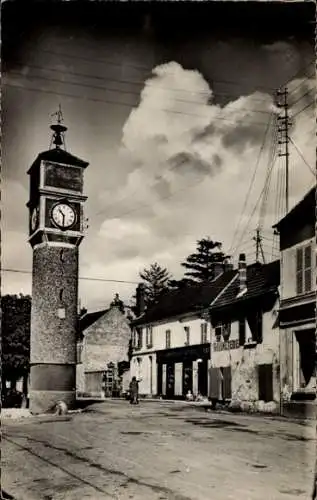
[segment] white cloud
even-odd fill
[[[181,276],[180,262],[194,250],[196,240],[207,235],[224,243],[224,251],[228,250],[237,224],[264,138],[266,126],[272,112],[276,112],[270,95],[260,92],[234,99],[223,107],[213,104],[213,90],[198,71],[186,70],[174,61],[155,68],[152,76],[145,84],[138,107],[132,110],[123,128],[121,148],[107,152],[111,173],[111,182],[104,193],[98,186],[102,170],[93,178],[94,168],[87,169],[89,198],[103,207],[104,212],[98,215],[91,213],[91,227],[81,247],[80,275],[133,282],[138,280],[138,272],[156,260],[177,276]],[[82,280],[79,285],[83,304],[89,307],[106,307],[116,291],[127,301],[133,293],[135,284],[113,283]],[[291,135],[309,163],[315,165],[313,106],[295,116]],[[312,177],[302,160],[292,151],[291,164],[291,202],[295,203],[311,185]],[[270,129],[242,227],[249,221],[249,216],[264,185],[273,133]],[[25,236],[17,230],[17,235],[6,233],[8,243],[4,250],[7,264],[22,267],[20,257],[21,249],[26,247]],[[294,106],[293,115],[303,107],[306,96],[302,97],[314,82],[297,80],[290,83],[290,104]],[[15,210],[15,199],[20,199],[16,215],[22,230],[21,213],[27,214],[24,206],[25,191],[16,185],[8,189],[7,210]],[[276,216],[273,212],[278,194],[277,174],[273,175],[267,212],[270,216],[266,223],[268,229]],[[249,241],[258,221],[257,211],[247,228]],[[23,265],[30,265],[29,254]],[[302,96],[297,105],[293,103]],[[98,160],[102,165],[102,154]],[[284,160],[280,158],[280,169]]]

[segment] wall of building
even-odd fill
[[[249,401],[259,401],[259,387],[258,366],[262,364],[273,364],[273,391],[274,401],[278,402],[280,399],[280,378],[279,355],[279,329],[273,327],[277,319],[277,303],[275,307],[272,311],[263,314],[263,342],[251,348],[238,347],[227,350],[216,351],[214,345],[216,340],[213,329],[211,348],[211,365],[215,368],[226,367],[231,366],[231,382],[232,400]],[[234,341],[238,346],[239,334],[239,322],[236,321],[231,324],[231,330],[230,341]],[[246,339],[252,336],[246,321]]]
[[[157,372],[156,353],[151,353],[153,354],[148,354],[133,356],[131,363],[131,377],[136,376],[137,380],[139,380],[139,390],[140,394],[149,396],[157,394]]]
[[[108,312],[85,330],[84,335],[82,357],[85,372],[94,372],[106,370],[107,364],[111,362],[116,363],[120,361],[128,360],[128,355],[129,343],[131,335],[131,331],[128,320],[126,318],[117,307],[112,307]]]
[[[131,331],[129,323],[127,319],[120,311],[117,307],[112,307],[104,315],[91,325],[84,331],[83,347],[81,357],[82,363],[76,365],[76,390],[82,392],[90,393],[93,386],[94,392],[102,392],[102,387],[101,376],[97,375],[94,377],[89,374],[96,373],[102,374],[107,368],[107,364],[111,362],[115,364],[122,361],[128,361],[128,354]]]
[[[166,331],[170,330],[171,334],[170,347],[172,348],[185,346],[186,336],[184,328],[189,326],[190,330],[190,338],[189,345],[201,344],[201,324],[206,322],[202,319],[191,316],[187,317],[188,318],[173,319],[158,323],[152,325],[152,347],[148,348],[146,345],[146,327],[142,327],[142,349],[136,350],[134,352],[142,353],[143,352],[154,352],[158,350],[166,349]],[[211,328],[209,322],[207,328],[207,342],[210,342]]]
[[[185,318],[173,319],[158,323],[152,325],[152,347],[148,348],[146,344],[146,327],[142,328],[142,349],[134,349],[131,364],[131,377],[135,376],[140,380],[139,387],[140,394],[147,395],[157,395],[157,368],[156,351],[166,350],[166,331],[170,329],[170,348],[181,348],[186,346],[186,338],[185,327],[189,327],[190,331],[189,345],[194,345],[201,344],[201,325],[207,322],[195,316],[189,316]],[[177,363],[175,367],[175,391],[182,395],[182,388],[181,384],[182,380],[182,363]],[[211,324],[207,323],[207,337],[206,342],[210,342],[211,334]],[[197,385],[197,368],[194,364],[193,369],[194,382],[196,388]],[[164,385],[164,372],[163,374],[163,387]]]

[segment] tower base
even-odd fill
[[[60,391],[30,390],[29,395],[30,400],[29,407],[31,414],[42,414],[51,412],[55,406],[58,401],[63,401],[67,405],[68,409],[74,409],[76,404],[76,391]]]

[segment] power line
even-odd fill
[[[261,157],[265,144],[267,136],[270,126],[272,118],[272,113],[271,116],[269,120],[268,121],[264,136],[259,152],[253,175],[250,182],[249,188],[247,192],[245,200],[239,220],[234,233],[229,251],[229,254],[231,251],[236,237],[238,233],[240,228],[241,222],[245,213],[246,207],[249,200],[250,195],[255,179],[258,169],[260,162]]]
[[[199,184],[204,180],[204,178],[200,178],[196,183],[182,187],[182,188],[178,189],[172,193],[163,197],[161,197],[154,202],[153,202],[149,204],[144,204],[131,210],[115,215],[112,216],[113,219],[118,218],[120,218],[126,215],[128,215],[137,211],[144,208],[151,207],[157,203],[167,199],[173,198],[172,197],[182,191],[196,187]]]
[[[315,64],[315,58],[312,58],[309,63],[305,66],[304,67],[299,69],[293,76],[281,85],[280,88],[285,87],[298,76],[302,72],[307,76],[306,72],[309,67],[311,64]]]
[[[138,282],[129,281],[123,280],[117,280],[100,278],[81,276],[77,279],[82,280],[92,281],[107,282],[119,283],[132,284],[138,284]],[[15,273],[28,274],[32,274],[32,271],[28,270],[22,270],[10,268],[2,268],[1,271],[6,272]]]
[[[275,157],[271,164],[271,165],[267,174],[266,181],[262,190],[255,204],[247,223],[245,227],[247,228],[248,227],[257,208],[260,202],[266,188],[266,185],[269,177],[271,176],[274,165],[275,165],[276,157]],[[245,232],[243,232],[240,239],[238,245],[234,248],[239,248],[240,242],[244,236],[245,234]]]
[[[301,113],[307,109],[311,106],[315,104],[314,100],[313,102],[309,103],[303,108],[291,117],[293,119]]]
[[[95,75],[84,73],[72,71],[67,68],[67,75],[78,76],[86,78],[100,80],[106,82],[112,82],[116,84],[124,84],[133,85],[139,87],[144,86],[145,81],[134,81],[123,79],[117,79],[105,77],[99,75]],[[209,91],[192,91],[188,89],[175,88],[152,85],[146,81],[146,87],[153,87],[160,90],[164,90],[174,92],[181,92],[188,93],[191,95],[195,94],[205,96],[203,97],[208,97],[210,93]],[[14,63],[17,65],[23,67],[33,68],[42,71],[48,71],[50,72],[64,74],[62,70],[60,70],[53,68],[30,64],[24,64],[17,62]],[[224,92],[216,92],[217,96],[221,95],[233,97],[242,96],[239,94],[231,94]],[[248,96],[252,101],[257,102],[266,102],[266,99],[253,98]],[[25,77],[30,76],[14,71],[10,71],[9,74],[16,73],[20,74]],[[194,101],[184,101],[185,102],[196,102]],[[217,83],[217,80],[213,80],[213,82]],[[110,90],[119,90],[117,89],[107,89]]]
[[[18,85],[4,82],[3,85],[7,87],[17,88],[28,91],[37,92],[61,96],[89,101],[96,102],[104,103],[112,105],[116,105],[130,108],[131,109],[136,109],[135,105],[127,103],[120,101],[101,99],[95,98],[63,92],[51,91],[50,90],[31,87],[25,87],[22,85]],[[263,126],[266,124],[263,122],[248,121],[244,120],[236,121],[223,117],[217,116],[213,117],[213,120],[221,120],[233,123],[246,123],[254,125]],[[195,113],[189,113],[182,111],[172,110],[160,108],[150,108],[161,112],[165,112],[175,114],[191,116],[195,116],[200,118],[204,115]]]
[[[74,59],[87,61],[88,63],[95,62],[102,64],[108,64],[112,66],[118,67],[122,69],[124,67],[128,67],[139,70],[145,70],[152,74],[153,70],[153,67],[147,66],[137,65],[125,62],[121,64],[112,60],[106,59],[97,59],[92,57],[90,58],[76,55],[72,54],[68,54],[64,52],[56,52],[51,50],[45,49],[40,49],[38,46],[34,45],[35,49],[40,52],[47,53],[60,57],[64,57]],[[243,83],[248,83],[248,79],[240,83],[235,80],[219,79],[212,79],[211,77],[211,82],[216,83],[222,83],[237,86],[241,85]],[[257,88],[274,91],[273,87],[264,86],[260,86]],[[155,66],[160,66],[169,63],[159,63]],[[118,57],[122,55],[120,54]]]
[[[292,103],[292,106],[296,106],[294,105],[298,103],[298,102],[309,94],[314,91],[315,93],[316,91],[316,89],[310,89],[302,95]],[[299,86],[297,86],[296,89],[295,89],[290,92],[289,93],[290,96]],[[301,83],[301,84],[302,85],[304,82]]]
[[[50,78],[42,76],[36,75],[25,75],[22,73],[12,71],[11,73],[18,76],[22,76],[23,78],[36,79],[40,79],[46,81],[64,84],[65,85],[71,85],[80,87],[89,88],[95,90],[103,90],[111,92],[115,92],[119,94],[128,94],[139,97],[141,93],[125,90],[119,89],[115,89],[107,87],[102,86],[83,83],[75,82],[54,78]],[[208,106],[208,103],[203,103],[201,102],[188,100],[175,97],[176,98],[169,98],[174,101],[200,106]],[[259,110],[255,110],[243,108],[239,108],[239,110],[263,114],[270,114],[270,111]],[[171,110],[163,110],[168,112]],[[187,114],[183,110],[182,113]]]
[[[315,178],[316,174],[316,173],[310,165],[306,160],[301,151],[296,144],[292,138],[293,137],[289,137],[290,142],[292,143],[298,154],[309,169],[311,173],[312,173]]]

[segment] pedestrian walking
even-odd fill
[[[129,386],[130,394],[130,404],[139,404],[138,395],[139,397],[139,384],[135,376],[133,376]]]

